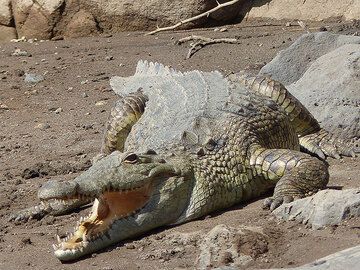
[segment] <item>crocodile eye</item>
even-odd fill
[[[139,158],[138,157],[135,153],[131,153],[125,157],[124,160],[125,163],[129,163],[133,164],[137,162]]]

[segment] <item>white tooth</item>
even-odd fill
[[[57,250],[57,246],[54,244],[52,244],[53,250],[56,251]]]
[[[91,213],[95,212],[98,208],[99,204],[99,200],[96,198],[94,201],[93,206],[91,212]]]
[[[58,235],[56,235],[57,242],[60,243],[62,242],[60,236]]]

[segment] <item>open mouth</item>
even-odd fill
[[[75,252],[78,250],[82,251],[90,242],[102,237],[105,236],[109,238],[108,232],[114,222],[117,220],[131,216],[136,213],[145,206],[149,199],[152,191],[152,186],[150,183],[143,186],[129,190],[113,191],[105,191],[100,197],[95,199],[92,209],[89,216],[85,218],[81,216],[80,220],[75,228],[74,233],[70,233],[69,235],[62,239],[57,235],[57,242],[59,243],[53,245],[54,251],[68,250]]]

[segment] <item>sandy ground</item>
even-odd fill
[[[208,231],[218,224],[260,226],[269,230],[268,250],[262,254],[255,254],[253,263],[248,268],[289,267],[300,265],[337,251],[360,243],[360,219],[354,219],[337,226],[315,231],[309,229],[304,225],[289,222],[285,223],[275,220],[269,212],[261,209],[262,198],[206,218],[179,226],[159,229],[140,239],[121,244],[72,264],[62,264],[53,256],[51,247],[56,233],[63,235],[72,228],[79,217],[90,210],[86,209],[69,215],[56,217],[47,217],[39,221],[33,220],[25,224],[16,225],[7,221],[10,214],[37,203],[36,191],[40,185],[49,179],[72,179],[89,166],[91,158],[97,154],[100,147],[103,127],[112,104],[117,98],[109,86],[109,77],[116,75],[127,76],[133,74],[137,61],[143,59],[160,62],[180,70],[198,69],[208,71],[217,69],[224,73],[235,72],[245,68],[257,70],[273,58],[278,51],[287,47],[302,33],[298,26],[285,27],[285,22],[253,22],[230,26],[226,32],[215,32],[211,29],[174,32],[145,37],[139,32],[123,33],[112,36],[106,35],[99,37],[29,43],[4,43],[0,45],[0,154],[0,269],[171,269],[192,268],[199,252],[196,245],[174,250],[174,243],[166,240],[166,236],[181,232]],[[331,181],[329,185],[340,188],[359,187],[360,160],[352,158],[345,158],[341,160],[330,160]],[[205,47],[189,59],[184,60],[189,47],[174,45],[175,40],[192,34],[217,37],[237,37],[241,39],[241,45],[221,44]],[[345,25],[338,22],[310,24],[315,30],[322,26],[345,33],[354,33],[359,30],[356,25]],[[24,72],[44,75],[45,80],[33,86],[24,82]],[[17,48],[27,51],[31,56],[10,56]]]

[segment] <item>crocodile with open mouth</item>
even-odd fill
[[[144,233],[161,226],[186,222],[259,196],[274,188],[274,195],[264,200],[264,206],[272,210],[282,204],[308,195],[326,186],[328,181],[328,164],[324,161],[327,156],[338,158],[342,155],[355,156],[354,150],[347,143],[336,138],[330,133],[321,128],[311,113],[278,82],[263,76],[252,76],[242,73],[223,76],[219,71],[209,72],[191,71],[183,73],[157,63],[139,61],[135,75],[126,78],[116,77],[111,79],[112,88],[122,96],[112,109],[105,133],[101,154],[89,169],[71,181],[64,182],[50,181],[42,186],[38,193],[41,204],[14,215],[12,219],[19,220],[51,214],[61,214],[94,200],[89,216],[80,219],[73,233],[54,244],[55,256],[62,261],[73,260],[127,239]]]

